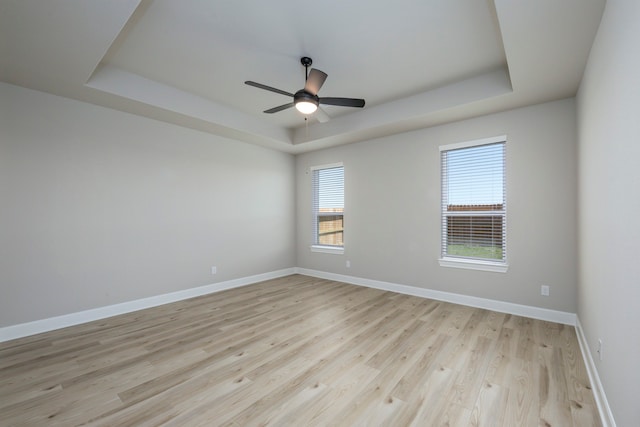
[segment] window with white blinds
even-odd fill
[[[481,265],[501,264],[506,266],[506,228],[505,137],[500,137],[440,147],[441,159],[442,200],[441,207],[442,230],[441,265],[468,268],[476,268],[472,264]],[[462,265],[449,265],[445,261],[462,263]],[[481,268],[496,271],[507,271],[502,269]]]
[[[331,252],[340,251],[344,245],[343,235],[344,231],[344,168],[342,164],[324,166],[311,168],[312,174],[313,200],[312,208],[313,214],[313,233],[314,239],[312,248],[324,248]]]

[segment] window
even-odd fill
[[[464,143],[441,146],[442,212],[442,241],[440,265],[445,266],[505,272],[507,268],[506,257],[506,232],[505,137],[499,137]]]
[[[314,238],[312,250],[320,252],[343,253],[344,249],[343,235],[344,223],[344,167],[340,164],[312,168],[313,206],[313,234]]]

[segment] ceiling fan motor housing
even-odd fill
[[[294,103],[296,104],[299,102],[309,102],[314,104],[317,106],[319,103],[319,97],[308,92],[303,89],[300,90],[294,94]]]

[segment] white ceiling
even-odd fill
[[[349,0],[270,0],[0,0],[0,81],[73,98],[292,153],[297,153],[406,131],[513,108],[572,96],[576,93],[606,0]],[[261,111],[291,101],[287,97],[245,85],[244,80],[252,80],[293,93],[304,86],[304,69],[299,62],[301,56],[313,57],[314,66],[330,75],[318,95],[363,98],[367,105],[362,109],[329,106],[323,107],[332,120],[319,124],[312,115],[308,121],[294,109],[268,115]]]

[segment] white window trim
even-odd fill
[[[509,265],[506,261],[502,262],[494,262],[486,260],[461,258],[457,257],[444,256],[437,259],[441,267],[466,269],[504,273],[508,272]],[[491,137],[480,139],[438,146],[440,152],[458,149],[503,142],[506,144],[507,138],[506,135]]]
[[[341,255],[344,254],[344,241],[343,246],[339,246],[319,245],[314,244],[310,245],[310,252]],[[325,164],[323,165],[312,166],[308,169],[311,173],[316,170],[333,168],[340,167],[344,167],[343,162],[338,162],[336,163]],[[343,222],[346,215],[343,211]]]
[[[315,245],[311,245],[310,248],[311,252],[323,253],[332,254],[344,254],[344,246],[333,246]]]
[[[439,146],[439,151],[447,151],[484,145],[506,142],[508,136],[504,135],[481,139],[443,145]]]
[[[438,259],[440,267],[445,267],[467,269],[486,271],[494,272],[507,273],[509,266],[507,263],[486,261],[477,259],[470,259],[451,257],[443,257]]]
[[[313,171],[317,170],[335,168],[340,167],[344,167],[344,165],[342,162],[338,162],[336,163],[332,163],[323,165],[313,166],[308,169],[311,171]]]

